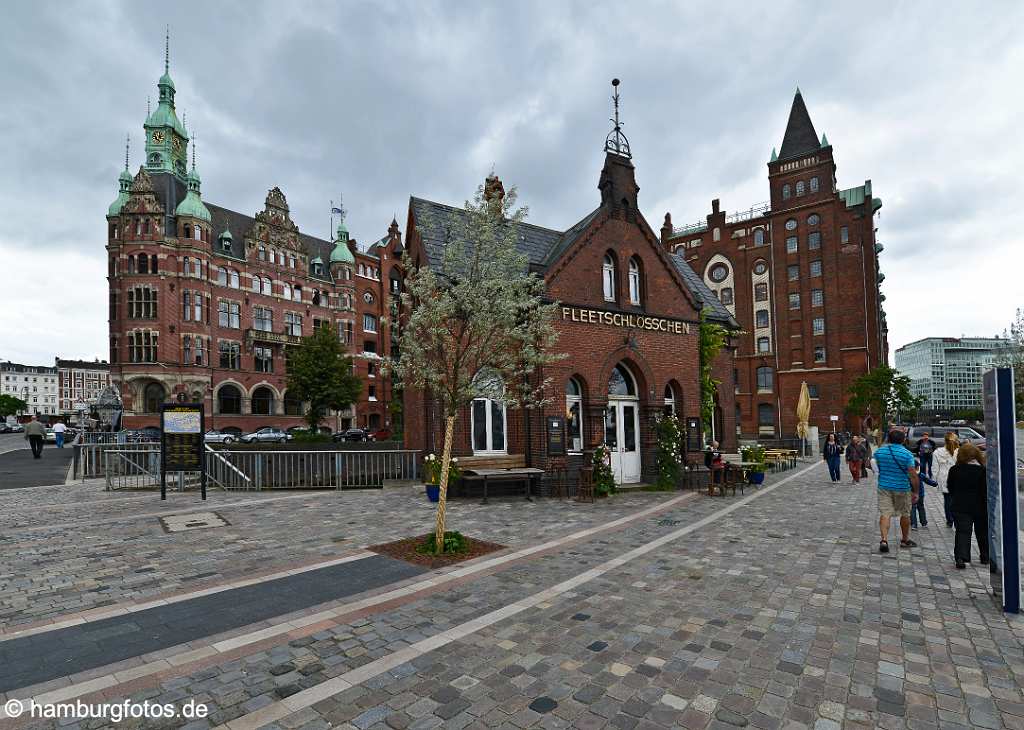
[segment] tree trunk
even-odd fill
[[[453,414],[446,417],[444,445],[441,463],[439,486],[439,499],[436,516],[435,537],[435,546],[437,554],[443,552],[443,544],[445,529],[446,507],[446,496],[448,484],[454,426],[456,416]]]

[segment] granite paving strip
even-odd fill
[[[601,525],[576,532],[549,542],[515,551],[507,551],[492,557],[484,556],[468,563],[443,569],[425,580],[400,582],[391,590],[374,593],[352,603],[338,605],[318,606],[314,615],[300,615],[289,621],[290,616],[277,617],[278,623],[246,634],[207,638],[205,642],[192,642],[197,650],[169,657],[174,665],[184,665],[182,671],[191,671],[201,664],[209,664],[215,653],[223,655],[232,654],[245,647],[270,641],[286,633],[295,638],[335,624],[335,620],[355,620],[371,612],[393,608],[417,598],[466,583],[476,574],[486,574],[531,557],[551,553],[571,543],[588,538],[599,533],[617,530],[630,523],[659,513],[693,499],[696,495],[691,493],[678,496]],[[39,702],[62,701],[92,690],[96,681],[102,679],[110,685],[157,674],[165,677],[169,668],[164,657],[156,658],[151,654],[149,663],[133,663],[125,667],[105,667],[97,672],[85,672],[75,677],[64,678],[54,690],[38,684],[8,695],[27,698],[40,691],[34,698]],[[68,684],[69,679],[78,684]]]
[[[0,691],[7,691],[63,677],[146,654],[346,596],[426,572],[424,568],[380,555],[374,555],[361,559],[155,607],[132,613],[0,642]]]

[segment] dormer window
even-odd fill
[[[221,244],[222,250],[229,252],[231,251],[231,240],[226,238],[221,238]]]
[[[318,262],[314,263],[312,268],[315,275],[323,275],[323,265]]]
[[[603,292],[604,300],[612,302],[615,301],[616,288],[615,283],[616,274],[615,267],[615,262],[612,255],[609,253],[604,256],[602,270]]]

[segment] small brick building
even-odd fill
[[[625,483],[653,480],[656,471],[654,417],[668,411],[684,419],[699,417],[699,317],[703,308],[710,320],[735,328],[735,321],[683,259],[666,250],[639,210],[634,168],[627,150],[608,150],[599,180],[600,204],[564,232],[523,223],[520,228],[521,251],[528,257],[530,269],[543,277],[549,297],[558,303],[558,349],[568,357],[548,366],[538,377],[550,379],[547,407],[509,410],[503,404],[482,398],[457,416],[454,455],[523,455],[526,464],[547,469],[579,469],[587,453],[602,443],[610,445],[617,481]],[[406,245],[417,266],[439,260],[447,233],[444,221],[460,210],[413,196],[409,206]],[[406,446],[440,454],[444,431],[442,415],[428,394],[407,388],[405,395]],[[718,392],[717,427],[727,449],[736,447],[732,380]],[[548,419],[565,418],[566,454],[550,452],[548,440]],[[716,375],[724,380],[732,371],[732,351],[727,346],[715,364]],[[502,182],[493,175],[485,183],[485,195],[503,195]],[[695,448],[699,448],[699,434],[693,433]]]
[[[849,387],[854,380],[889,359],[878,256],[882,249],[875,236],[875,215],[883,203],[873,195],[871,180],[849,189],[838,188],[833,150],[825,135],[817,136],[799,89],[794,98],[781,148],[768,161],[768,201],[730,215],[713,199],[710,213],[696,223],[675,228],[668,213],[660,234],[665,249],[685,258],[741,325],[744,333],[737,339],[735,371],[726,382],[735,383],[735,420],[745,438],[796,437],[796,407],[802,383],[807,382],[812,399],[811,422],[823,432],[832,430],[831,416],[839,416],[838,429],[856,431],[873,426],[845,414]]]

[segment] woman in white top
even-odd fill
[[[947,482],[949,470],[956,462],[957,453],[959,446],[958,435],[952,431],[948,431],[945,436],[944,445],[935,452],[933,466],[934,478],[942,492],[944,504],[944,511],[947,527],[952,528],[954,524],[951,506],[951,497],[947,487]]]

